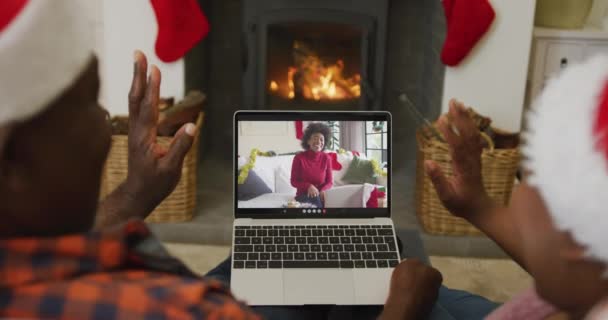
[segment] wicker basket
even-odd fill
[[[451,160],[447,144],[438,140],[427,138],[429,135],[422,134],[421,130],[428,130],[423,128],[417,131],[416,136],[418,145],[416,175],[416,212],[419,220],[425,231],[432,234],[451,235],[482,235],[483,233],[463,219],[454,216],[445,209],[438,197],[430,179],[425,173],[423,165],[425,160],[434,160],[448,177],[452,175]],[[520,159],[519,149],[515,148],[509,149],[493,149],[484,149],[482,156],[482,170],[483,182],[490,197],[499,203],[505,204],[509,201]]]
[[[591,9],[593,6],[593,0],[538,0],[536,3],[535,18],[534,22],[536,26],[553,28],[574,29],[579,29],[584,27]]]
[[[192,219],[196,205],[197,171],[197,162],[200,131],[203,121],[204,115],[201,111],[197,119],[196,125],[198,134],[195,138],[192,148],[187,154],[183,163],[181,179],[173,192],[150,214],[146,220],[148,222],[173,222],[188,221]],[[104,197],[120,185],[127,178],[128,150],[128,135],[112,135],[112,145],[103,172],[101,190],[101,196]],[[168,146],[171,141],[172,137],[158,137],[157,140],[160,145]]]

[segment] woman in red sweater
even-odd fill
[[[322,123],[312,123],[305,129],[301,144],[305,151],[296,154],[293,160],[291,174],[291,183],[293,187],[297,188],[296,201],[306,203],[310,203],[319,208],[323,207],[324,191],[329,189],[333,186],[332,164],[332,160],[328,154],[324,152],[325,147],[325,143],[330,137],[331,131],[329,127]]]

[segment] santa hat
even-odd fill
[[[577,243],[585,247],[590,258],[596,259],[608,265],[608,212],[605,200],[608,195],[608,56],[598,56],[578,65],[569,66],[556,78],[551,80],[543,92],[535,102],[531,111],[528,115],[528,128],[525,134],[526,144],[523,151],[527,159],[524,164],[532,173],[529,182],[538,189],[556,225],[560,230],[569,231]]]
[[[10,122],[25,120],[40,112],[69,87],[84,69],[92,56],[92,36],[88,19],[86,15],[87,9],[82,7],[83,0],[1,0],[0,5],[0,78],[0,126]]]

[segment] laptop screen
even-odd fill
[[[234,116],[234,201],[236,218],[353,218],[390,217],[391,135],[391,121],[389,112],[289,112],[239,111]]]

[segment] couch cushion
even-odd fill
[[[334,187],[326,191],[325,198],[325,207],[330,208],[359,208],[364,207],[363,194],[364,189],[364,185],[356,184],[351,185],[347,185]]]
[[[237,200],[241,201],[244,200],[249,200],[257,197],[263,194],[272,193],[272,191],[260,177],[256,173],[254,170],[250,170],[244,184],[237,185]]]
[[[295,195],[298,190],[291,185],[290,176],[291,174],[290,165],[288,170],[285,166],[280,166],[276,169],[275,176],[275,193],[279,193]]]
[[[275,171],[280,162],[276,159],[280,157],[275,157],[257,156],[254,165],[254,169],[258,175],[274,193],[275,190]]]
[[[272,192],[281,192],[276,190],[276,179],[277,179],[276,175],[278,172],[285,173],[289,178],[291,174],[291,167],[293,160],[294,155],[284,155],[282,156],[274,156],[270,157],[260,156],[256,157],[254,168],[256,172],[272,190]]]
[[[354,157],[349,166],[345,174],[341,179],[343,183],[359,184],[368,183],[375,184],[377,179],[377,175],[374,171],[371,161],[369,160],[362,159],[358,157]]]
[[[333,172],[334,182],[334,186],[338,186],[350,184],[342,180],[344,176],[348,170],[350,164],[354,157],[353,153],[351,151],[347,151],[342,153],[338,153],[337,160],[342,166],[341,170],[336,170]],[[360,154],[359,157],[361,160],[366,158],[364,154]]]
[[[270,194],[265,194],[253,199],[246,201],[238,201],[237,205],[239,209],[240,208],[281,208],[285,206],[289,201],[293,199],[293,195],[284,194],[278,193],[268,193]]]

